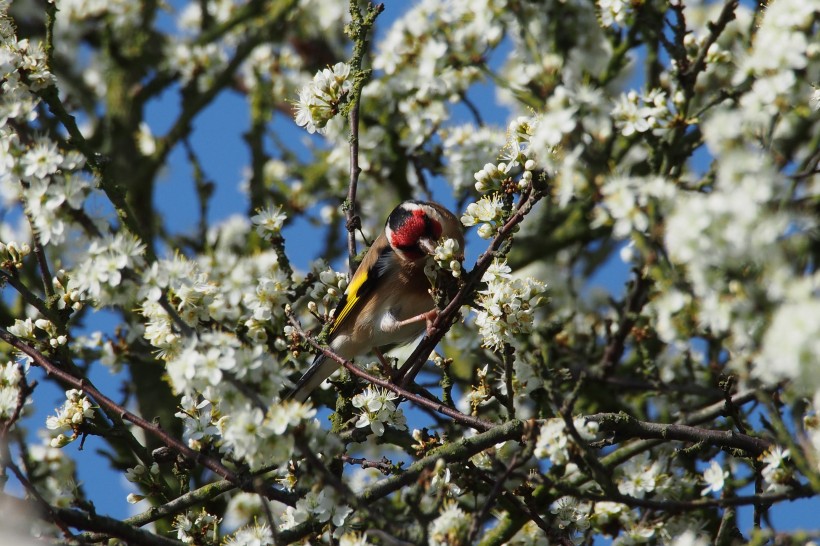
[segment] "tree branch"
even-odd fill
[[[673,440],[689,442],[705,442],[710,445],[726,448],[740,449],[754,456],[758,456],[765,452],[773,443],[767,440],[732,431],[720,431],[679,424],[652,423],[638,420],[624,413],[600,413],[584,417],[587,421],[598,422],[602,431],[611,431],[628,438]]]
[[[626,495],[616,495],[615,497],[607,495],[596,495],[590,492],[578,490],[578,498],[597,501],[607,501],[621,503],[631,507],[646,508],[656,510],[661,510],[671,513],[679,513],[699,510],[710,507],[729,507],[755,505],[766,505],[785,500],[792,500],[814,496],[815,492],[809,487],[799,487],[793,490],[775,494],[760,494],[719,498],[707,498],[687,500],[655,499],[638,498]]]

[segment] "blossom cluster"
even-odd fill
[[[141,464],[137,464],[135,467],[126,469],[125,478],[130,482],[142,485],[147,488],[155,487],[159,485],[159,480],[162,480],[159,476],[160,472],[159,465],[155,462],[148,468]],[[135,493],[131,493],[125,498],[129,504],[135,504],[145,499],[144,495]]]
[[[39,101],[33,93],[54,84],[54,78],[47,66],[46,52],[41,42],[32,42],[27,39],[18,39],[14,24],[7,14],[9,6],[8,1],[0,5],[0,42],[3,52],[3,58],[0,73],[3,83],[3,93],[0,102],[0,125],[4,130],[4,137],[8,135],[6,121],[13,118],[32,119],[37,116],[35,106]]]
[[[794,482],[794,476],[793,471],[789,464],[790,451],[779,446],[774,446],[761,456],[761,462],[765,465],[761,471],[766,487],[766,491],[774,493],[781,493],[787,490]]]
[[[31,246],[27,243],[18,244],[14,241],[10,241],[7,243],[0,242],[0,266],[4,269],[20,269],[23,265],[23,260],[31,251]]]
[[[0,46],[2,50],[0,65],[0,79],[3,91],[0,95],[0,193],[5,201],[22,203],[41,244],[59,244],[66,240],[68,227],[64,213],[66,209],[78,210],[91,187],[86,177],[79,172],[85,164],[85,157],[76,150],[65,151],[56,140],[44,134],[19,133],[16,128],[37,121],[39,100],[38,93],[54,84],[55,78],[49,70],[46,52],[41,42],[17,38],[14,25],[7,16],[8,4],[4,2],[0,7]]]
[[[386,424],[400,430],[406,430],[406,419],[401,409],[397,408],[394,401],[398,399],[398,395],[389,390],[374,386],[368,386],[364,392],[353,396],[352,405],[361,411],[355,424],[356,428],[370,427],[373,433],[379,436],[383,436]]]
[[[318,282],[314,284],[310,296],[310,300],[316,307],[315,312],[319,313],[326,317],[330,318],[330,314],[335,308],[348,285],[348,278],[345,274],[335,271],[332,268],[322,265],[318,273]],[[323,306],[324,310],[318,308],[319,303]]]
[[[65,392],[66,400],[61,409],[58,410],[57,414],[46,419],[46,427],[50,430],[56,431],[58,434],[51,442],[52,447],[62,447],[78,438],[79,429],[83,426],[86,420],[91,419],[94,415],[94,410],[90,400],[84,395],[82,391],[75,389],[71,389]],[[70,429],[72,433],[70,437],[62,433]]]
[[[476,322],[485,347],[498,351],[502,350],[506,344],[513,344],[517,335],[531,332],[534,320],[534,310],[544,302],[544,293],[547,287],[542,283],[532,278],[513,278],[510,268],[503,262],[495,260],[482,277],[482,282],[488,283],[486,289],[478,290],[477,306],[479,310],[476,317]]]
[[[47,443],[30,445],[28,453],[32,475],[44,477],[37,484],[37,490],[44,500],[53,506],[65,508],[71,506],[79,497],[78,492],[79,486],[76,476],[76,464],[61,448],[51,446]]]
[[[134,235],[123,230],[115,235],[109,235],[93,240],[71,273],[67,288],[70,292],[76,290],[82,300],[91,300],[102,306],[125,303],[130,301],[136,285],[136,279],[128,277],[128,273],[144,265],[145,245]]]
[[[308,493],[296,503],[295,507],[288,506],[284,515],[284,521],[281,525],[282,529],[290,529],[303,522],[312,521],[323,523],[331,522],[336,529],[333,534],[338,538],[345,533],[345,524],[353,509],[337,500],[331,489],[325,489],[316,493],[312,491]]]
[[[177,539],[187,544],[214,544],[218,543],[219,537],[219,532],[218,528],[221,518],[202,509],[197,511],[191,511],[181,514],[174,518],[173,526],[176,531]]]
[[[468,227],[478,225],[477,234],[484,239],[489,239],[493,237],[503,224],[507,214],[502,199],[496,192],[488,196],[484,196],[478,201],[469,204],[461,219],[462,224]]]
[[[480,59],[487,50],[498,45],[504,32],[499,16],[505,8],[506,0],[449,0],[444,4],[434,0],[422,0],[413,6],[390,27],[377,49],[373,62],[374,69],[384,72],[385,78],[368,83],[362,95],[385,105],[393,103],[404,120],[401,141],[404,146],[416,148],[426,143],[450,116],[445,105],[451,98],[465,92],[470,85],[478,79],[480,72],[474,60]]]
[[[656,89],[641,95],[634,91],[630,91],[621,95],[612,111],[612,115],[616,126],[624,137],[630,137],[636,134],[651,132],[655,135],[661,135],[671,119],[672,115],[667,104],[668,100],[664,91]]]
[[[465,191],[476,184],[474,173],[480,171],[487,157],[493,157],[504,146],[506,138],[503,132],[499,129],[486,126],[476,129],[472,124],[446,128],[442,133],[444,153],[448,159],[446,176],[449,183],[457,190]]]
[[[599,207],[595,209],[596,216],[593,226],[611,224],[613,235],[618,238],[628,238],[633,231],[645,235],[652,224],[652,215],[660,215],[667,210],[677,194],[675,185],[662,177],[639,177],[614,175],[606,178],[601,188],[602,199]]]
[[[295,120],[298,125],[305,127],[309,133],[317,132],[322,133],[328,122],[338,114],[352,88],[352,83],[350,79],[350,65],[340,62],[329,68],[324,69],[316,73],[312,82],[304,86],[299,92],[299,99],[296,105]]]
[[[562,418],[553,418],[544,421],[540,429],[534,452],[535,457],[548,458],[553,465],[566,466],[570,461],[570,450],[572,446],[572,439],[566,428],[566,424]],[[596,422],[579,418],[574,420],[573,425],[583,440],[590,441],[596,438],[599,426]]]
[[[0,366],[0,420],[7,421],[11,419],[15,413],[20,410],[21,396],[21,382],[23,382],[25,377],[25,372],[20,364],[10,361]]]
[[[451,273],[453,277],[458,278],[462,275],[462,269],[463,249],[459,248],[459,243],[454,239],[448,238],[441,241],[436,248],[432,258],[438,267]],[[428,277],[432,276],[428,274]]]
[[[431,522],[428,529],[429,535],[428,542],[430,546],[443,546],[457,544],[465,544],[471,519],[458,505],[454,500],[446,503],[436,519]]]

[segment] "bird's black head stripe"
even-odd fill
[[[394,209],[389,216],[386,223],[390,230],[394,231],[398,231],[408,218],[412,216],[413,212],[401,206]]]

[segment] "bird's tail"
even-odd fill
[[[332,374],[340,366],[336,362],[321,354],[314,359],[310,367],[299,380],[291,393],[287,395],[286,399],[304,402],[319,385]]]

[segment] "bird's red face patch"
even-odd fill
[[[393,246],[402,247],[408,247],[416,244],[426,231],[426,222],[427,216],[423,210],[419,209],[414,209],[411,214],[404,218],[401,224],[392,234],[392,242]]]
[[[427,254],[419,246],[419,240],[423,238],[430,238],[436,240],[442,235],[442,224],[433,218],[421,207],[399,207],[393,212],[388,220],[386,228],[389,244],[396,250],[401,252],[407,257],[413,260],[423,258]]]

